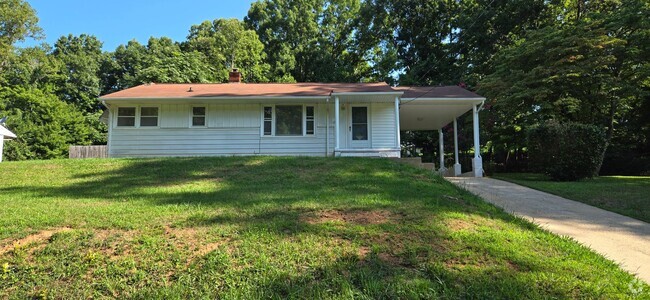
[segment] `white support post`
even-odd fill
[[[458,135],[457,118],[454,118],[453,122],[454,140],[454,162],[455,160],[454,169],[454,176],[460,176],[462,173],[461,165],[459,162],[459,158],[458,139]]]
[[[399,103],[400,105],[399,97],[395,97],[395,112],[396,132],[396,149],[400,149],[399,153],[399,157],[401,157],[401,145],[400,128]]]
[[[474,157],[472,160],[472,168],[474,177],[483,177],[482,159],[480,153],[479,129],[479,117],[478,113],[479,113],[477,106],[473,106],[472,113],[473,111],[473,127],[474,149]]]
[[[3,152],[4,135],[0,134],[0,162],[2,162]]]
[[[335,155],[336,157],[336,152],[339,151],[340,147],[340,117],[339,119],[340,111],[340,103],[339,98],[337,95],[335,98]]]
[[[447,170],[445,167],[444,156],[444,139],[443,128],[439,129],[439,166],[440,164],[439,170],[438,170],[440,174],[444,174]]]

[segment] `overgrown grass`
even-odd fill
[[[503,174],[495,174],[493,177],[522,185],[601,208],[647,222],[650,222],[650,176],[604,176],[572,182],[560,182],[552,181],[547,177],[541,174],[523,173],[505,173]]]
[[[70,160],[3,163],[0,193],[0,298],[96,298],[107,297],[132,298],[406,298],[548,299],[553,298],[631,298],[637,290],[650,291],[650,286],[640,283],[613,263],[570,240],[550,234],[525,221],[517,219],[425,171],[379,159],[345,159],[248,157],[129,160]]]

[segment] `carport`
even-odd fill
[[[461,176],[461,166],[459,162],[458,147],[458,141],[457,118],[471,110],[473,117],[473,133],[474,155],[472,162],[472,172],[466,176],[483,177],[482,159],[480,154],[479,125],[479,113],[486,98],[457,86],[432,86],[428,87],[398,87],[394,88],[405,93],[401,96],[399,116],[400,131],[438,130],[439,134],[440,164],[439,172],[446,175]],[[444,145],[442,128],[453,122],[454,142],[454,164],[452,170],[448,170],[444,164]]]

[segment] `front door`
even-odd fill
[[[369,140],[370,133],[369,114],[368,106],[351,106],[351,115],[349,128],[350,144],[351,148],[359,148],[370,149],[370,138]]]

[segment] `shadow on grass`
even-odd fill
[[[408,298],[518,298],[524,295],[531,298],[564,298],[578,293],[590,298],[607,298],[595,287],[574,281],[574,274],[588,279],[615,270],[613,277],[621,278],[623,273],[589,251],[567,241],[538,231],[533,225],[508,215],[427,171],[377,159],[344,159],[243,157],[239,158],[193,158],[130,160],[113,161],[118,166],[108,170],[90,168],[77,170],[71,174],[61,173],[63,185],[42,186],[25,184],[0,188],[1,193],[25,193],[31,196],[71,200],[92,199],[165,207],[172,205],[194,205],[201,208],[177,221],[177,227],[236,227],[229,233],[250,246],[235,251],[247,252],[244,258],[222,251],[213,251],[198,259],[193,267],[166,286],[160,286],[156,278],[150,278],[153,287],[136,292],[144,298],[156,298],[176,294],[195,296],[218,294],[224,298],[325,298],[329,297]],[[308,258],[303,261],[290,255],[300,256],[305,251],[314,257],[323,245],[307,246],[293,240],[305,236],[314,240],[343,244],[362,253],[336,255],[326,264],[310,267]],[[307,219],[311,214],[325,210],[344,213],[389,211],[384,221],[370,218],[345,220],[345,215],[322,221]],[[560,270],[557,266],[545,262],[546,256],[558,258],[559,263],[575,260],[575,265],[567,264],[557,279],[547,277]],[[584,265],[584,256],[597,262],[601,272],[594,275],[578,268]],[[271,243],[296,243],[293,254],[278,252]],[[488,224],[470,224],[473,217],[477,220],[507,223],[502,232]],[[292,271],[283,269],[284,259],[305,268]],[[450,214],[464,220],[452,228],[447,222]],[[266,260],[262,266],[245,266],[256,261],[258,251]],[[243,260],[243,266],[230,266],[230,260]],[[540,243],[544,249],[536,249],[526,242]],[[229,286],[215,292],[215,283]],[[562,251],[562,247],[570,248],[569,258]],[[144,264],[137,266],[146,270],[154,264]]]
[[[348,206],[379,199],[383,205],[397,205],[405,202],[424,202],[422,197],[434,199],[451,190],[447,188],[442,191],[432,188],[431,184],[447,184],[440,178],[423,174],[397,164],[376,160],[365,160],[363,164],[350,164],[348,159],[332,159],[244,157],[240,158],[189,158],[133,160],[114,170],[102,171],[83,171],[70,177],[75,182],[62,186],[23,186],[0,188],[1,192],[27,192],[44,197],[61,197],[69,199],[134,200],[145,200],[152,204],[193,204],[238,207],[244,208],[260,204],[289,205],[296,202],[305,201],[326,205],[339,204]]]

